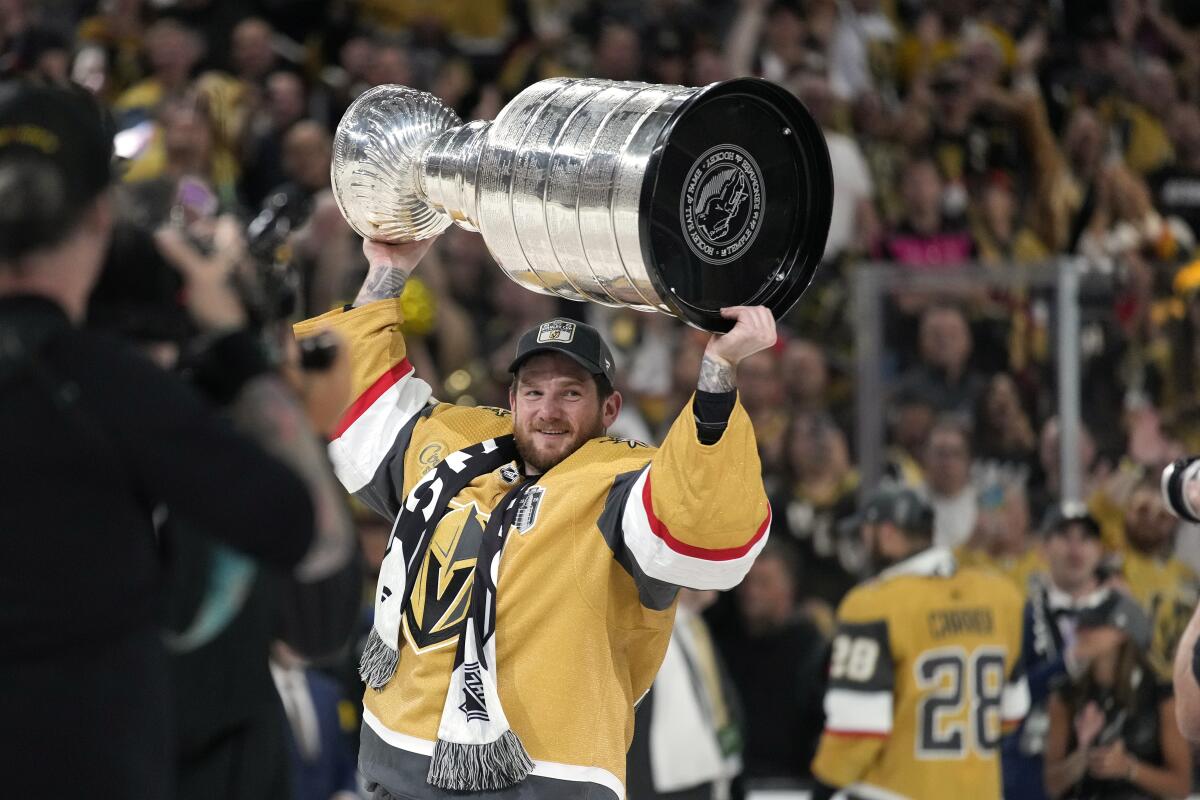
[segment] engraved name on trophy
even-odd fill
[[[829,156],[821,131],[802,104],[784,88],[759,79],[737,79],[698,88],[558,77],[531,85],[508,103],[494,121],[464,123],[432,95],[395,85],[376,87],[361,95],[347,111],[334,138],[332,189],[344,217],[361,236],[388,242],[414,241],[440,233],[452,223],[479,233],[508,277],[531,290],[572,299],[669,313],[705,330],[727,331],[732,323],[718,315],[724,305],[766,305],[780,318],[806,290],[823,252],[831,214],[833,188]]]

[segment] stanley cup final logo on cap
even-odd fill
[[[538,330],[537,343],[553,342],[558,343],[567,343],[572,342],[576,328],[576,323],[560,320],[552,320],[541,325]]]
[[[700,259],[712,264],[724,264],[734,259],[754,242],[762,225],[764,205],[764,188],[760,168],[749,153],[735,145],[723,144],[711,148],[703,153],[690,168],[680,204],[680,221],[689,247]]]

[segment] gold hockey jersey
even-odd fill
[[[719,442],[701,445],[689,403],[659,448],[607,437],[594,438],[538,479],[535,499],[515,522],[499,564],[497,617],[498,686],[505,714],[536,764],[532,775],[521,784],[522,797],[581,797],[624,796],[624,764],[633,729],[633,704],[648,690],[670,640],[677,586],[726,589],[738,583],[766,541],[770,518],[751,423],[738,403]],[[468,613],[473,568],[484,524],[496,503],[522,476],[511,463],[474,481],[454,499],[435,531],[403,622],[398,668],[386,688],[366,691],[361,766],[365,776],[403,797],[443,797],[424,783],[421,761],[428,764],[451,677],[456,641]],[[390,520],[421,475],[459,448],[513,432],[508,411],[437,403],[405,358],[399,301],[389,300],[316,318],[295,327],[299,337],[332,327],[350,341],[356,397],[328,448],[337,474],[348,490]]]
[[[1178,643],[1196,605],[1198,584],[1195,572],[1176,557],[1157,558],[1140,553],[1127,545],[1120,553],[1121,574],[1131,595],[1146,611],[1152,622],[1153,632],[1150,654],[1151,662],[1165,679],[1169,681]]]
[[[838,610],[838,623],[832,646],[828,687],[825,700],[826,726],[813,767],[814,774],[827,785],[847,788],[850,797],[878,800],[945,797],[996,800],[1002,795],[998,745],[1003,731],[1023,719],[1029,704],[1028,687],[1019,669],[1023,597],[1007,578],[989,571],[958,567],[950,551],[935,547],[909,558],[849,593]]]

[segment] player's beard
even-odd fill
[[[536,423],[531,426],[526,426],[519,420],[515,420],[513,435],[518,454],[525,465],[539,473],[545,473],[571,455],[590,439],[603,435],[605,431],[602,420],[601,409],[597,409],[596,415],[590,424],[571,430],[562,435],[562,442],[556,447],[540,446],[536,438],[538,429],[557,429],[572,426],[566,421],[556,421],[552,423]]]

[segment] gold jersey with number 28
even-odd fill
[[[825,784],[844,788],[846,797],[877,800],[969,797],[973,800],[997,800],[1001,797],[1000,736],[1024,717],[1030,703],[1027,685],[1019,667],[1023,598],[1009,580],[974,568],[959,568],[950,551],[932,547],[881,573],[878,578],[853,590],[842,602],[832,646],[826,703],[826,727],[812,771]]]

